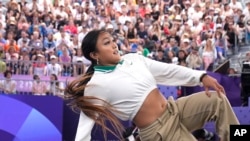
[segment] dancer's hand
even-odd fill
[[[211,94],[209,92],[209,88],[211,88],[215,90],[218,94],[219,98],[220,96],[221,98],[222,94],[225,94],[225,90],[224,90],[223,86],[220,85],[216,79],[208,75],[207,75],[203,77],[201,81],[202,82],[205,89],[206,95],[208,95],[210,98]]]

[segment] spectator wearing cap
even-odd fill
[[[35,60],[35,62],[33,64],[32,69],[33,67],[32,73],[40,76],[44,76],[45,72],[45,67],[46,65],[44,61],[45,61],[44,55],[41,54],[37,54]]]
[[[190,42],[191,44],[190,39],[186,38],[185,38],[182,40],[181,41],[180,49],[183,50],[188,54],[191,52],[191,46]]]
[[[106,30],[112,35],[114,34],[114,28],[112,24],[110,23],[109,22],[106,26]]]
[[[201,68],[202,66],[202,61],[203,63],[201,56],[199,54],[199,47],[194,47],[191,52],[186,59],[187,64],[187,68],[188,66],[189,68],[199,70],[203,68]]]
[[[215,20],[215,11],[214,7],[210,7],[208,11],[208,15],[211,16],[212,21],[214,22]]]
[[[202,32],[208,33],[209,32],[213,31],[214,29],[214,24],[211,16],[209,15],[207,15],[204,20],[205,20],[204,23],[202,30]]]
[[[58,64],[58,58],[54,55],[50,56],[51,63],[50,61],[50,63],[46,65],[44,73],[45,76],[50,76],[52,74],[56,74],[57,76],[61,76],[61,73],[62,69],[60,64]]]
[[[17,32],[17,25],[16,18],[14,16],[10,16],[12,17],[7,18],[6,31],[6,33],[12,32],[15,33]]]
[[[122,2],[121,5],[122,15],[120,15],[118,20],[119,22],[120,23],[124,25],[126,21],[131,21],[130,17],[128,16],[127,15],[128,12],[126,6],[127,8],[127,4],[124,2]]]

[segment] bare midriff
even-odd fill
[[[155,89],[151,91],[143,103],[140,109],[134,118],[133,121],[138,128],[143,128],[148,126],[151,124],[158,118],[163,114],[167,107],[167,101],[166,99],[161,93],[158,89]]]

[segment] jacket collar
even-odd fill
[[[122,61],[119,61],[117,65],[109,66],[102,66],[98,65],[94,66],[94,70],[100,72],[107,72],[105,73],[110,72],[111,72],[115,70],[116,66],[119,64],[123,64],[124,60],[120,60]]]

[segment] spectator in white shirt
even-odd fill
[[[57,76],[61,76],[61,72],[62,70],[61,66],[57,63],[57,57],[54,55],[53,55],[49,58],[51,59],[51,63],[46,66],[45,73],[46,76],[50,76],[52,74],[56,74]]]
[[[69,35],[68,37],[67,34],[64,30],[65,29],[60,29],[60,33],[58,34],[61,34],[57,36],[60,36],[59,39],[56,40],[56,47],[61,46],[59,45],[65,44],[66,46],[70,46],[71,41],[70,43]]]
[[[16,81],[15,81],[11,79],[12,75],[12,72],[7,70],[7,71],[4,72],[4,74],[5,80],[2,80],[0,84],[0,89],[2,89],[5,94],[15,94],[16,92]]]
[[[239,9],[243,9],[241,2],[240,2],[236,0],[231,0],[231,3],[228,5],[234,10]]]
[[[247,19],[245,20],[248,20],[250,15],[250,0],[246,0],[245,5],[246,3],[246,6],[244,10],[243,9],[243,13]]]

